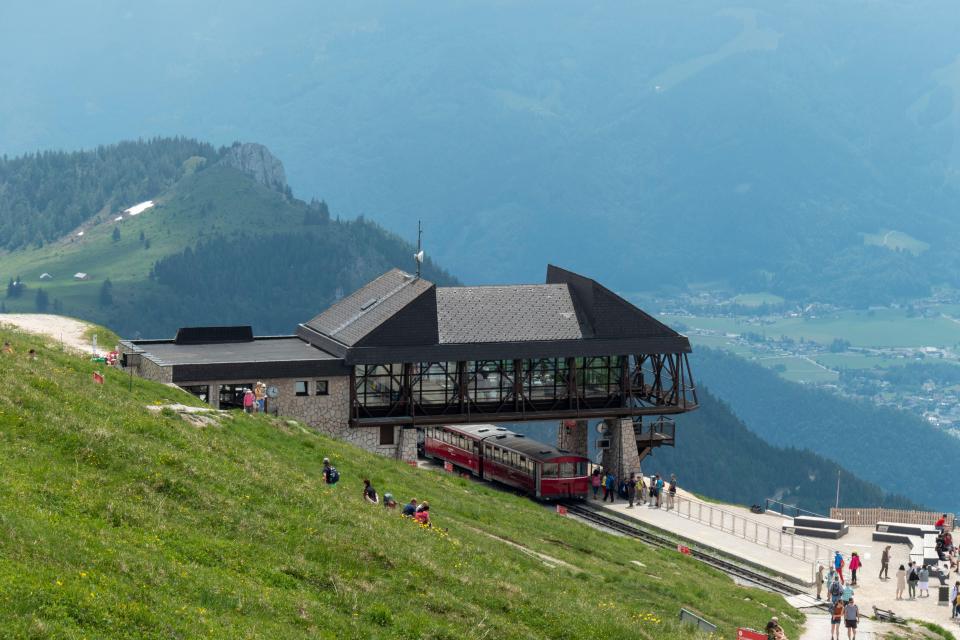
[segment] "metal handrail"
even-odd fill
[[[708,525],[783,554],[810,563],[812,580],[818,560],[824,562],[829,561],[833,554],[828,548],[801,537],[770,526],[766,524],[704,502],[689,499],[678,495],[674,499],[673,508],[668,510],[679,516]]]
[[[790,505],[773,499],[767,498],[765,501],[765,510],[777,512],[784,516],[788,515],[784,511],[785,508],[793,510],[794,514],[788,517],[797,517],[801,514],[819,518],[828,518],[828,516],[807,510],[801,508],[795,505]],[[771,509],[771,505],[775,505],[779,506],[779,509]]]

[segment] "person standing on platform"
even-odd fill
[[[927,566],[923,565],[919,572],[919,582],[918,586],[919,592],[919,597],[929,597],[929,577],[930,573]]]
[[[838,575],[841,583],[845,582],[844,580],[843,573],[844,561],[842,555],[839,551],[836,551],[834,558],[834,568]]]
[[[603,483],[603,479],[600,468],[595,468],[592,474],[591,479],[591,483],[593,494],[593,499],[598,499],[598,493],[600,488]]]
[[[245,413],[253,413],[255,409],[253,409],[255,400],[254,393],[250,388],[245,388],[243,394],[243,409]]]
[[[957,581],[950,591],[951,620],[952,619],[956,618],[960,609],[960,581]]]
[[[851,586],[857,586],[857,572],[862,567],[862,563],[858,554],[855,550],[851,555],[851,558],[849,566],[851,574]]]
[[[914,562],[910,562],[907,574],[908,594],[909,599],[914,600],[916,596],[917,585],[919,581],[919,570]]]
[[[818,564],[818,567],[815,580],[816,586],[816,599],[821,601],[823,582],[824,584],[824,567],[822,564]]]
[[[631,473],[627,481],[626,486],[627,498],[629,502],[628,508],[633,508],[636,497],[637,483],[636,474]]]
[[[675,474],[671,474],[671,478],[667,493],[667,509],[673,509],[674,507],[677,491],[677,479]]]
[[[945,528],[945,524],[947,516],[947,514],[943,514],[935,523],[935,527],[938,531],[943,532]]]
[[[890,553],[891,545],[887,545],[883,550],[881,558],[881,568],[879,576],[879,579],[889,579],[889,571]]]
[[[605,479],[604,486],[604,497],[603,501],[606,502],[608,497],[611,503],[615,503],[616,478],[612,472],[608,472]]]
[[[656,480],[656,507],[659,508],[661,507],[661,498],[663,494],[664,490],[664,480],[657,473]]]
[[[900,566],[896,574],[896,600],[903,600],[903,592],[906,585],[906,571],[903,565]]]
[[[843,589],[839,580],[839,576],[835,574],[833,580],[830,585],[829,592],[831,600],[831,604],[835,606],[841,599],[843,593]]]

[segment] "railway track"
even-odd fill
[[[773,592],[788,596],[798,595],[806,592],[804,589],[778,578],[761,573],[713,554],[690,548],[690,555],[700,561],[742,581]],[[655,547],[676,549],[678,543],[668,537],[638,526],[627,523],[576,503],[566,503],[568,513],[601,527],[609,529],[630,537],[638,539]]]

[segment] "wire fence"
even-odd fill
[[[875,508],[831,508],[830,513],[831,518],[844,520],[848,526],[873,526],[880,522],[891,522],[918,525],[934,525],[939,518],[943,516],[943,512],[937,512]],[[948,530],[953,530],[955,521],[955,514],[947,514],[945,525]]]

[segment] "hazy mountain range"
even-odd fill
[[[237,139],[262,141],[285,161],[292,188],[306,198],[316,194],[346,216],[365,214],[411,239],[424,218],[428,252],[466,282],[538,281],[546,261],[560,261],[627,292],[705,283],[741,290],[770,290],[796,298],[819,297],[862,304],[924,293],[932,283],[957,283],[960,228],[956,210],[960,155],[956,90],[960,89],[960,14],[952,2],[698,2],[678,4],[469,1],[422,5],[381,2],[329,5],[292,0],[267,11],[251,1],[197,5],[180,0],[151,8],[112,0],[80,4],[64,2],[0,7],[0,151],[12,154],[43,148],[73,148],[140,136],[183,134],[226,145]]]

